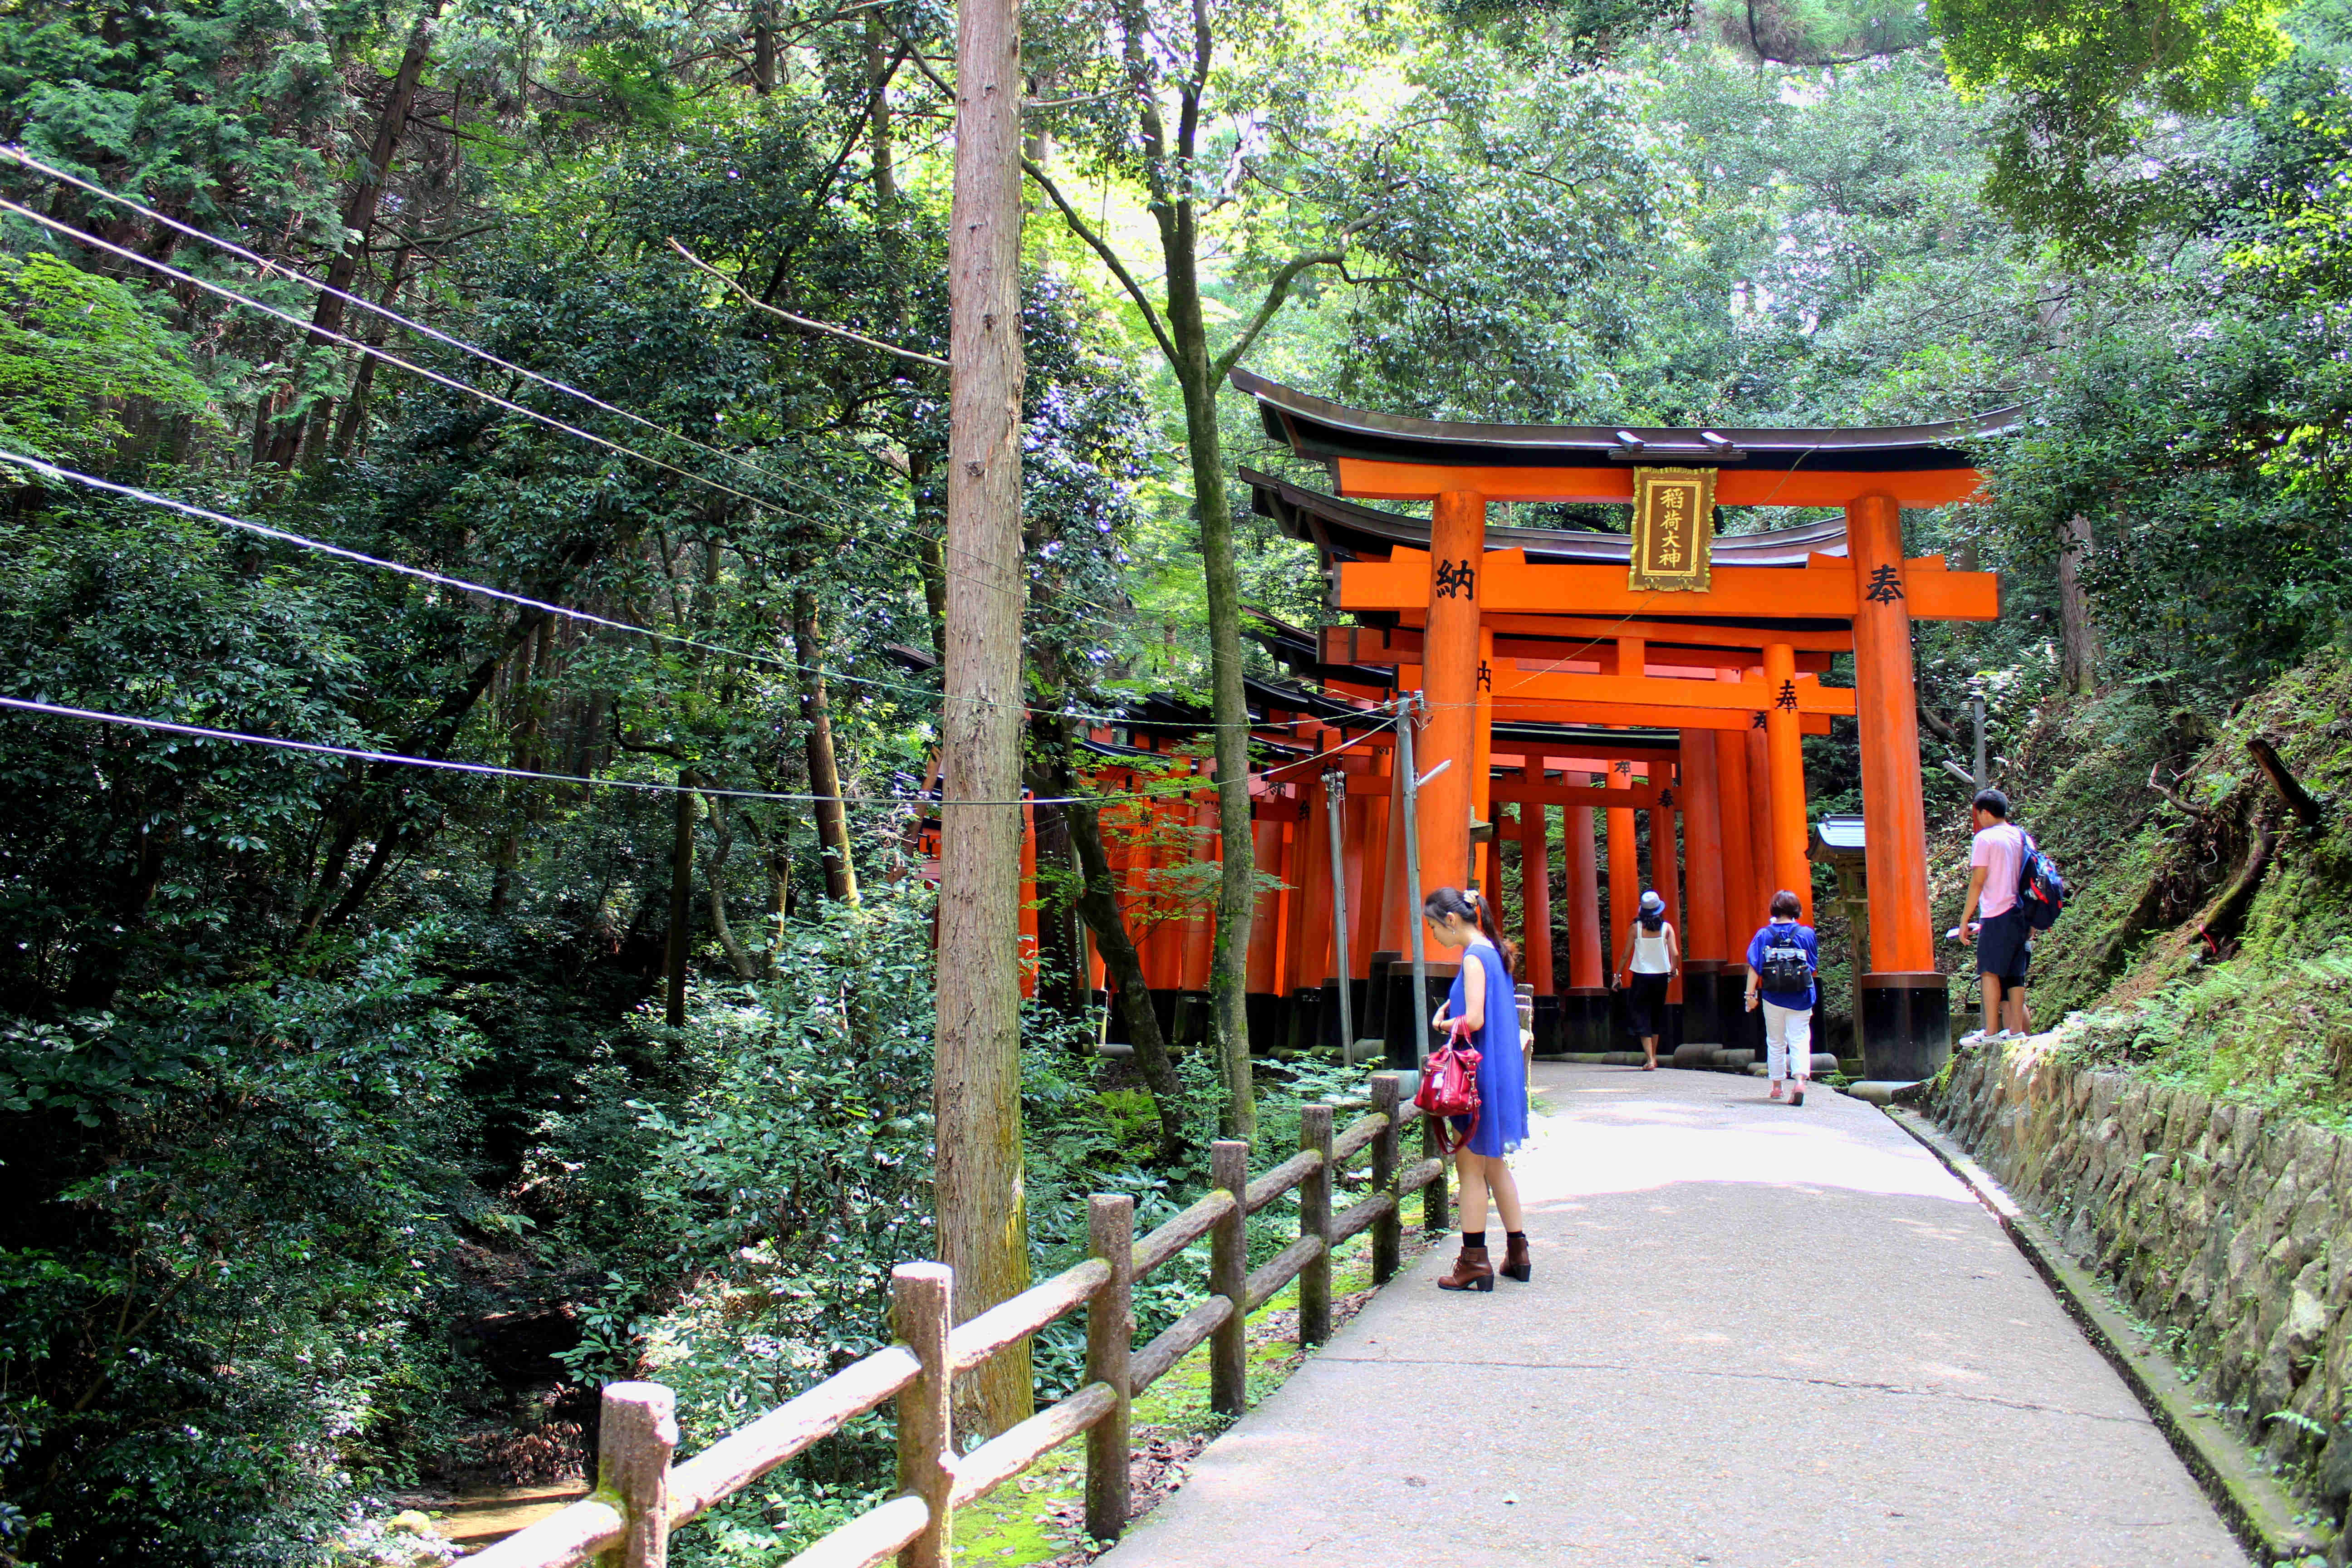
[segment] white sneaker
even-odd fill
[[[1983,1043],[1995,1037],[1989,1036],[1985,1030],[1978,1029],[1962,1036],[1958,1043],[1958,1047],[1965,1047]]]

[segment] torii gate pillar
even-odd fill
[[[1726,967],[1727,945],[1722,833],[1715,731],[1685,729],[1680,743],[1687,913],[1681,931],[1686,945],[1683,1026],[1685,1044],[1723,1045],[1718,978]]]
[[[1716,750],[1719,829],[1727,948],[1727,964],[1718,973],[1718,1031],[1727,1048],[1753,1048],[1763,1060],[1760,1015],[1745,1011],[1746,958],[1750,938],[1765,919],[1765,900],[1755,893],[1751,833],[1752,819],[1747,741],[1742,732],[1720,732]]]
[[[1785,644],[1769,644],[1763,648],[1765,681],[1769,693],[1785,693],[1785,708],[1779,698],[1766,712],[1766,747],[1770,784],[1769,819],[1770,833],[1769,857],[1777,887],[1795,891],[1800,900],[1802,923],[1812,924],[1813,904],[1810,865],[1806,857],[1809,836],[1806,794],[1794,684],[1795,665],[1792,647]]]
[[[1570,805],[1563,810],[1570,948],[1569,985],[1556,992],[1559,998],[1561,1050],[1573,1053],[1604,1052],[1612,1047],[1610,1011],[1611,994],[1606,985],[1604,938],[1600,917],[1594,807]],[[1571,771],[1564,776],[1570,784],[1590,785],[1590,774]]]
[[[1853,632],[1870,910],[1870,966],[1859,981],[1861,1013],[1856,1027],[1868,1077],[1915,1081],[1934,1074],[1949,1054],[1948,978],[1936,972],[1929,907],[1911,630],[1898,503],[1890,496],[1870,494],[1847,504],[1849,548],[1857,587]]]
[[[1485,498],[1475,492],[1450,491],[1436,496],[1433,510],[1431,579],[1427,602],[1423,679],[1428,717],[1415,744],[1415,764],[1424,774],[1444,761],[1452,764],[1418,792],[1418,838],[1423,894],[1443,887],[1466,888],[1472,874],[1470,830],[1477,746],[1481,625],[1479,594],[1484,585]],[[1451,949],[1432,952],[1431,959],[1450,962],[1457,955]]]
[[[1518,807],[1518,836],[1522,882],[1521,909],[1523,921],[1522,969],[1534,989],[1533,1030],[1537,1053],[1549,1055],[1559,1050],[1559,1015],[1555,988],[1551,932],[1547,805],[1531,801]],[[1539,756],[1528,771],[1539,784],[1544,773]]]

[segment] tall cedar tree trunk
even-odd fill
[[[864,22],[865,61],[869,96],[868,114],[872,174],[877,206],[887,210],[898,199],[891,108],[887,89],[895,68],[885,47],[887,37],[880,16],[869,12]],[[904,296],[898,300],[899,318],[904,321]],[[888,242],[896,261],[894,233]]]
[[[676,782],[669,917],[665,943],[666,1022],[672,1028],[682,1026],[685,1020],[688,971],[691,954],[691,923],[695,848],[693,829],[697,810],[698,776],[690,770],[680,769]]]
[[[950,407],[947,508],[948,554],[962,564],[948,577],[942,721],[941,886],[939,919],[935,1075],[935,1206],[940,1258],[954,1269],[954,1313],[961,1321],[1018,1293],[1029,1284],[1020,1094],[1019,984],[1021,629],[1024,589],[1021,552],[1021,415],[1024,372],[1020,309],[1020,30],[1014,0],[961,0],[958,12],[954,172],[950,246]],[[959,1425],[995,1435],[1026,1418],[1034,1407],[1030,1358],[1025,1341],[997,1356],[959,1390]]]
[[[442,7],[442,0],[429,0],[411,30],[409,41],[378,121],[371,151],[341,217],[344,235],[324,279],[326,286],[314,309],[313,329],[321,332],[340,332],[345,319],[345,301],[339,291],[350,290],[375,219],[383,191],[429,55],[435,24]],[[291,467],[297,454],[303,423],[299,418],[280,419],[269,444],[265,462],[280,468]]]
[[[362,437],[376,361],[373,355],[360,354],[350,395],[345,402],[332,445],[336,455],[348,458]],[[405,280],[405,271],[413,252],[410,247],[404,243],[395,253],[382,300],[383,310],[394,309]],[[379,316],[369,329],[366,341],[379,349],[388,340],[389,321]]]
[[[2101,652],[2098,633],[2091,618],[2087,595],[2080,582],[2081,565],[2092,548],[2092,531],[2088,517],[2077,511],[2060,526],[2060,545],[2057,562],[2057,578],[2061,626],[2062,687],[2067,693],[2084,696],[2096,695],[2097,666]]]
[[[793,633],[800,674],[802,715],[808,727],[805,748],[827,898],[838,902],[857,903],[859,896],[830,717],[829,698],[818,658],[819,649],[814,596],[805,589],[795,589],[793,597]]]
[[[1108,984],[1128,1023],[1137,1067],[1152,1099],[1159,1123],[1158,1161],[1170,1167],[1182,1159],[1184,1145],[1181,1088],[1171,1055],[1160,1026],[1139,956],[1126,926],[1118,896],[1118,879],[1110,867],[1102,835],[1098,805],[1077,792],[1068,757],[1070,742],[1066,724],[1060,744],[1053,749],[1049,777],[1052,793],[1066,801],[1060,807],[1078,859],[1082,880],[1076,903],[1082,919],[1094,932]]]
[[[776,59],[773,6],[762,0],[751,9],[753,55],[751,83],[758,93],[765,95],[772,91],[776,78],[775,67]]]

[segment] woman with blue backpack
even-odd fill
[[[1812,928],[1798,923],[1802,905],[1795,893],[1785,889],[1775,892],[1769,904],[1770,921],[1753,934],[1747,949],[1746,1009],[1763,1011],[1771,1100],[1782,1100],[1784,1079],[1789,1083],[1788,1104],[1801,1107],[1811,1067],[1811,1015],[1817,997],[1818,939]]]

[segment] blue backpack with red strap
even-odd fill
[[[2031,835],[2019,828],[2023,843],[2017,891],[2017,908],[2021,911],[2028,926],[2037,931],[2050,929],[2062,911],[2065,901],[2065,883],[2054,861],[2041,849]]]

